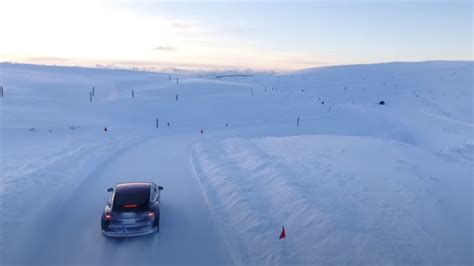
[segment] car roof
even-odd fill
[[[149,187],[153,184],[150,182],[122,182],[124,183],[120,183],[116,184],[116,187]]]
[[[135,182],[131,183],[120,183],[116,185],[116,192],[125,191],[132,191],[130,190],[139,191],[145,191],[150,190],[150,188],[152,185],[152,183],[148,182]]]

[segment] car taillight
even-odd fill
[[[151,220],[154,220],[155,218],[155,213],[154,212],[150,212],[149,211],[148,216]]]
[[[105,214],[105,220],[107,221],[111,221],[112,219],[112,215],[110,214]]]

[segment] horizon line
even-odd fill
[[[350,63],[341,63],[327,64],[297,69],[264,69],[230,66],[208,66],[203,68],[195,67],[191,68],[172,66],[164,66],[160,68],[147,66],[128,65],[128,66],[115,63],[109,64],[102,64],[98,63],[94,65],[86,64],[78,64],[44,63],[39,63],[24,61],[0,61],[0,64],[6,64],[25,65],[50,67],[73,68],[98,69],[107,70],[119,70],[156,73],[202,73],[223,72],[227,72],[231,71],[249,73],[260,73],[281,74],[297,72],[312,69],[349,66],[368,65],[393,64],[398,63],[415,63],[438,62],[474,62],[474,59],[467,59],[463,60],[455,59],[428,59],[424,60],[411,60],[389,61],[370,62]],[[71,61],[75,59],[61,59],[61,61]],[[148,65],[156,63],[154,62],[146,61]],[[191,66],[194,64],[188,64]]]

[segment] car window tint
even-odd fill
[[[129,187],[117,187],[115,194],[113,208],[114,211],[128,211],[147,210],[149,207],[150,191],[150,187],[142,186],[131,186]]]

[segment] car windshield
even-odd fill
[[[150,184],[124,184],[122,185],[117,185],[115,194],[114,199],[113,210],[125,212],[126,211],[141,211],[148,210],[149,206],[150,194]]]

